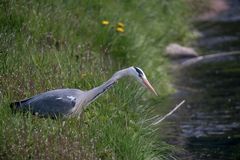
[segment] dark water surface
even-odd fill
[[[186,99],[187,103],[173,116],[176,116],[170,120],[174,122],[176,120],[172,127],[176,127],[174,132],[173,128],[171,133],[177,133],[176,144],[183,146],[191,157],[190,159],[215,160],[240,159],[240,62],[240,53],[239,56],[234,56],[234,59],[224,62],[208,63],[189,67],[181,70],[177,76],[176,86],[178,89],[178,93],[174,96],[176,101],[179,102],[183,99]]]
[[[190,66],[176,71],[176,80],[175,84],[178,91],[174,96],[175,104],[186,98],[187,103],[175,113],[169,121],[171,125],[169,132],[172,136],[170,142],[185,150],[184,154],[179,155],[180,159],[187,160],[240,160],[240,53],[219,61],[213,61]],[[197,47],[205,54],[217,54],[220,52],[228,53],[233,51],[237,53],[240,52],[240,5],[232,7],[230,10],[215,18],[208,21],[201,21],[196,23],[196,27],[203,35],[197,42]]]

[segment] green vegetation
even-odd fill
[[[163,57],[164,47],[171,42],[186,42],[189,37],[187,33],[188,27],[185,18],[187,14],[186,3],[182,0],[134,0],[130,1],[120,0],[115,1],[105,0],[86,0],[82,1],[66,0],[1,0],[0,5],[0,159],[122,159],[126,160],[151,159],[155,158],[165,159],[169,156],[170,147],[163,142],[154,128],[144,121],[154,115],[159,106],[163,107],[164,99],[172,92],[167,71],[167,60]],[[9,102],[29,97],[38,93],[57,88],[79,88],[83,90],[91,89],[105,81],[116,71],[131,65],[138,66],[144,69],[149,79],[161,96],[154,97],[140,88],[138,84],[130,79],[121,80],[116,86],[89,106],[80,118],[60,119],[55,120],[39,118],[31,115],[12,114],[9,107]],[[116,31],[119,21],[125,25],[121,32]],[[102,20],[107,20],[110,24],[102,24]]]

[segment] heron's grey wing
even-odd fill
[[[30,111],[34,114],[37,114],[41,116],[50,116],[54,117],[57,116],[62,116],[67,115],[73,111],[71,110],[75,107],[77,100],[78,95],[71,93],[70,95],[68,92],[64,93],[54,92],[48,92],[41,94],[28,99],[23,102],[25,103],[21,103],[19,107],[18,108],[24,111]]]
[[[26,106],[27,107],[29,107],[32,112],[36,114],[36,113],[43,116],[49,115],[52,116],[66,115],[71,113],[72,111],[72,110],[76,104],[76,98],[73,96],[67,96],[49,95],[42,95],[39,97],[37,97],[33,99],[30,99],[30,100]]]
[[[83,96],[84,92],[80,90],[76,89],[57,89],[55,90],[49,91],[32,97],[18,102],[15,102],[11,104],[12,109],[27,111],[31,111],[31,112],[36,114],[37,113],[42,116],[49,116],[67,115],[71,114],[74,109],[75,105],[80,101],[81,101],[81,97]]]

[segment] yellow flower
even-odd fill
[[[87,74],[86,73],[82,73],[81,76],[81,78],[83,78],[87,76]]]
[[[124,32],[124,28],[120,27],[117,27],[116,31],[118,32],[122,32],[120,33]]]
[[[108,25],[109,23],[109,21],[105,20],[104,20],[100,22],[104,25]]]
[[[126,26],[121,22],[118,22],[117,26],[123,28]]]

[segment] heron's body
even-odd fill
[[[28,110],[35,114],[38,114],[42,116],[52,116],[50,117],[59,116],[67,116],[73,114],[75,110],[77,105],[80,105],[81,101],[84,97],[83,96],[85,92],[82,91],[77,89],[55,89],[57,90],[53,90],[46,92],[42,93],[24,100],[17,102],[15,102],[15,108],[24,111],[28,111]]]
[[[78,89],[59,89],[48,91],[20,101],[11,104],[11,108],[15,110],[29,111],[35,114],[42,116],[52,116],[50,117],[63,116],[80,115],[83,110],[93,101],[103,93],[113,86],[117,80],[125,76],[129,75],[138,76],[142,77],[146,79],[144,73],[136,67],[129,67],[129,68],[121,70],[115,73],[108,81],[97,87],[87,91],[82,91]],[[136,73],[135,72],[135,70],[139,71]],[[156,93],[153,88],[151,89]]]

